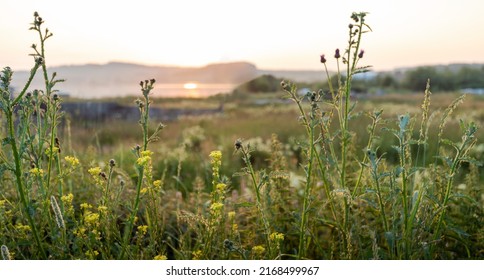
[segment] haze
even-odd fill
[[[321,69],[318,56],[324,52],[331,57],[335,48],[345,49],[347,30],[351,12],[365,11],[370,13],[366,20],[373,30],[364,39],[365,63],[373,65],[375,70],[388,70],[398,67],[435,64],[464,63],[484,63],[484,18],[481,14],[484,10],[484,0],[444,1],[440,0],[370,1],[352,0],[330,1],[269,1],[251,0],[239,1],[205,0],[149,1],[145,0],[129,1],[59,1],[9,0],[2,3],[0,22],[0,32],[2,39],[0,46],[0,67],[10,66],[15,70],[29,69],[32,64],[30,45],[37,42],[36,34],[28,29],[35,10],[46,20],[45,25],[55,34],[47,43],[47,59],[50,66],[120,61],[156,65],[200,66],[212,63],[238,61],[248,61],[263,69]]]

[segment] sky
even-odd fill
[[[36,10],[45,21],[45,26],[55,35],[46,42],[46,58],[48,65],[53,66],[92,63],[101,64],[113,61],[155,65],[202,66],[212,63],[243,61],[254,63],[259,69],[286,70],[313,70],[322,69],[319,57],[322,53],[331,58],[336,48],[345,49],[351,12],[368,12],[367,21],[374,32],[364,34],[362,45],[365,52],[364,64],[371,65],[377,71],[422,65],[460,63],[484,63],[484,1],[480,0],[386,0],[314,0],[280,1],[274,0],[160,0],[111,1],[91,0],[75,1],[1,0],[0,15],[0,67],[10,66],[15,70],[29,69],[32,65],[30,44],[38,42],[37,33],[28,30]],[[328,60],[328,66],[334,65],[334,61]]]

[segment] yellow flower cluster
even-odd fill
[[[75,167],[78,165],[79,165],[79,160],[75,157],[71,156],[68,156],[64,157],[64,159],[70,166]]]
[[[91,209],[92,207],[93,206],[87,203],[81,203],[80,206],[81,209],[84,210]]]
[[[100,253],[96,250],[89,250],[85,252],[86,257],[89,259],[91,259],[91,260],[96,258],[99,254]]]
[[[31,229],[29,225],[23,225],[22,223],[18,223],[15,225],[15,229],[21,232],[21,233],[25,233],[31,231]]]
[[[271,233],[269,237],[270,240],[273,241],[279,242],[284,240],[284,235],[283,233],[273,232],[275,233]]]
[[[217,212],[223,208],[224,204],[222,203],[217,202],[215,203],[214,203],[210,206],[210,210],[214,212]]]
[[[257,245],[252,248],[252,252],[255,256],[260,257],[265,253],[265,248],[262,246],[261,245]]]
[[[154,260],[167,260],[168,259],[166,255],[158,255],[154,257]]]
[[[201,260],[203,255],[203,252],[200,250],[196,250],[198,251],[192,252],[192,259],[195,260]]]
[[[98,206],[98,210],[99,212],[104,214],[107,213],[108,208],[106,206],[100,205],[102,206]]]
[[[42,176],[44,173],[43,169],[40,169],[36,167],[31,169],[30,169],[29,173],[33,175],[40,176]]]
[[[89,169],[88,172],[89,173],[94,177],[97,178],[102,171],[103,170],[99,167],[93,167]]]
[[[99,222],[99,214],[97,213],[93,213],[89,211],[88,211],[84,217],[84,221],[87,225],[92,226],[96,226]]]
[[[150,162],[151,162],[151,157],[153,154],[154,153],[150,151],[151,150],[141,151],[141,155],[137,160],[137,164],[141,166],[144,166]]]
[[[88,168],[88,172],[92,177],[96,183],[98,185],[102,185],[103,183],[100,176],[102,172],[102,169],[99,167],[93,167],[89,169]]]
[[[211,159],[211,164],[215,166],[221,166],[221,161],[222,155],[221,151],[215,150],[217,151],[212,151],[209,155]]]
[[[217,192],[221,193],[219,194],[224,194],[227,186],[225,185],[227,184],[221,183],[217,184],[216,187]]]
[[[137,227],[138,231],[139,234],[141,235],[145,235],[147,234],[148,226],[146,225],[142,225]]]
[[[162,184],[161,180],[156,180],[153,182],[153,186],[158,189],[161,188],[161,184]]]

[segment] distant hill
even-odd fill
[[[139,91],[139,81],[147,79],[156,78],[157,85],[168,84],[181,84],[192,82],[203,84],[231,84],[236,85],[252,79],[258,75],[255,65],[244,62],[213,64],[202,67],[149,66],[137,64],[114,62],[106,64],[93,64],[62,66],[49,68],[50,73],[57,72],[59,79],[65,79],[66,83],[58,84],[57,88],[63,92],[72,96],[90,98],[113,96],[137,95]],[[20,88],[27,79],[29,74],[27,71],[19,71],[14,74],[14,78],[11,84],[16,88]],[[31,86],[33,88],[42,88],[43,82],[40,75],[37,75]]]
[[[205,96],[220,93],[226,93],[230,92],[239,85],[264,75],[270,75],[278,79],[286,79],[296,82],[304,82],[309,83],[326,80],[324,71],[288,70],[260,70],[253,64],[246,62],[239,62],[211,64],[201,67],[151,66],[129,63],[111,62],[106,64],[93,64],[61,66],[49,68],[50,73],[57,72],[59,79],[65,79],[66,83],[58,84],[56,88],[62,93],[79,98],[97,98],[135,95],[139,94],[139,80],[156,78],[159,96],[167,96],[188,95],[192,93],[183,88],[183,84],[191,82],[202,85],[198,90],[198,95]],[[29,71],[19,71],[14,73],[12,86],[18,89],[23,86],[29,75]],[[482,67],[482,64],[454,64],[440,67],[456,71],[465,66]],[[401,68],[387,72],[398,79],[403,76],[406,72],[416,68]],[[44,87],[41,73],[39,73],[31,85],[31,89],[40,89]]]

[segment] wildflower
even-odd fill
[[[29,173],[31,173],[33,175],[38,176],[42,176],[44,173],[43,169],[35,168],[31,168],[33,169],[30,169]]]
[[[15,225],[16,230],[17,230],[22,233],[26,233],[31,231],[31,229],[29,225],[24,225],[21,223],[19,223]]]
[[[60,153],[60,151],[59,147],[54,147],[56,146],[52,147],[52,151],[50,148],[50,147],[45,150],[45,154],[50,157],[51,153],[53,155],[57,153]]]
[[[58,204],[57,201],[54,196],[51,196],[50,200],[51,202],[51,206],[53,210],[55,216],[55,220],[57,224],[57,226],[61,229],[65,228],[65,224],[64,221],[63,216],[60,209]]]
[[[65,158],[64,156],[64,160],[71,166],[74,167],[78,165],[79,165],[79,161],[76,157],[70,156],[66,156]]]
[[[90,173],[92,177],[96,178],[102,171],[100,167],[92,167],[94,168],[90,168],[88,171],[89,175]]]
[[[217,203],[213,203],[210,207],[210,210],[214,212],[218,211],[223,208],[224,204],[223,203],[215,202]]]
[[[223,194],[225,191],[227,186],[225,185],[227,184],[221,183],[217,184],[216,187],[217,192],[218,192]]]
[[[195,260],[200,260],[202,258],[203,252],[200,250],[196,250],[198,251],[192,252],[192,257],[193,255],[192,259]]]
[[[228,212],[228,217],[231,221],[232,220],[234,219],[236,215],[235,211],[230,211],[232,212]]]
[[[168,259],[167,256],[162,254],[163,255],[158,255],[154,257],[154,260],[167,260]]]
[[[277,241],[275,242],[283,241],[284,239],[284,234],[282,233],[275,232],[270,234],[269,239],[272,241]]]
[[[86,224],[94,226],[95,225],[99,222],[99,214],[97,213],[93,213],[89,212],[84,218],[84,221]]]
[[[101,213],[107,213],[108,208],[106,206],[100,205],[102,206],[98,206],[98,211]]]
[[[100,253],[96,250],[89,250],[85,252],[86,257],[89,259],[95,259],[99,254]]]
[[[73,231],[74,235],[75,235],[80,238],[84,238],[85,236],[86,228],[82,226],[78,228]]]
[[[142,195],[148,192],[148,188],[144,187],[145,188],[140,189],[140,194],[142,194]]]
[[[221,151],[217,151],[219,150],[215,151],[212,151],[209,156],[211,157],[211,161],[212,165],[216,165],[220,166],[221,164],[221,159],[222,155]]]
[[[156,180],[153,182],[153,186],[156,188],[160,188],[161,186],[161,182],[162,184],[161,180]]]
[[[337,49],[336,48],[334,57],[337,59],[339,59],[341,57],[340,52],[340,51],[341,50]]]
[[[327,60],[326,59],[324,54],[323,54],[321,55],[320,56],[320,62],[324,64],[324,62],[325,64]]]
[[[146,235],[148,228],[148,226],[146,225],[142,225],[137,227],[139,233],[141,233],[141,235]]]
[[[141,151],[141,158],[140,156],[137,160],[137,164],[141,166],[144,166],[151,161],[151,157],[153,154],[154,153],[150,151],[151,150]]]
[[[363,58],[364,52],[364,50],[361,50],[359,54],[358,55],[358,56],[360,59]]]
[[[263,255],[265,252],[265,248],[263,246],[259,245],[252,247],[252,251],[255,256],[259,256],[259,257]]]
[[[91,205],[87,203],[82,203],[81,205],[80,203],[80,208],[84,210],[92,208],[92,205]]]
[[[110,167],[114,167],[115,165],[115,160],[114,159],[110,159],[109,163]]]

